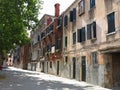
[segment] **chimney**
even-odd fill
[[[55,5],[55,16],[58,17],[60,12],[60,8],[59,10],[60,5],[61,4],[57,3]]]

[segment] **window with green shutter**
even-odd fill
[[[67,14],[64,18],[64,26],[67,26],[68,24],[68,18]]]
[[[74,32],[73,35],[73,44],[76,44],[76,32]]]
[[[108,22],[108,33],[114,32],[115,30],[115,19],[114,12],[112,13],[107,16]]]

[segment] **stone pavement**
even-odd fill
[[[6,78],[1,80],[0,81],[0,90],[109,90],[111,89],[107,89],[97,86],[93,86],[95,85],[88,84],[84,82],[80,82],[75,80],[66,79],[64,78],[51,75],[45,74],[43,73],[30,71],[24,70],[14,68],[10,68],[2,71],[0,71],[0,74],[5,75]]]

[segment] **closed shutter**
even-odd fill
[[[67,26],[68,22],[68,18],[67,14],[64,18],[64,26]]]
[[[67,35],[65,38],[65,47],[67,47]]]
[[[38,40],[39,42],[40,40],[40,36],[39,34],[37,38]]]
[[[96,22],[93,22],[93,38],[96,38]]]
[[[57,45],[58,41],[59,40],[56,40],[55,45],[55,49],[58,49],[58,43]]]
[[[107,16],[108,20],[108,33],[114,32],[115,30],[115,23],[114,16],[114,12],[112,13]]]
[[[82,37],[82,41],[85,41],[86,37],[85,39],[86,35],[85,37],[85,27],[83,27],[81,31],[82,35],[81,33]]]
[[[73,22],[76,21],[76,8],[73,8]]]
[[[91,24],[88,24],[87,27],[87,40],[88,40],[92,38],[91,28]]]
[[[73,11],[70,11],[70,21],[73,22]]]
[[[77,32],[73,33],[73,44],[76,44],[76,33]]]
[[[80,29],[80,42],[82,42],[82,29]]]
[[[80,29],[78,29],[77,32],[77,41],[80,42]]]

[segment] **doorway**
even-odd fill
[[[57,75],[59,75],[59,61],[57,61]]]
[[[77,58],[73,57],[73,79],[77,78],[76,77],[76,59]]]
[[[44,62],[42,62],[42,65],[41,72],[44,72]]]
[[[86,57],[84,56],[81,57],[82,63],[82,81],[86,81]]]
[[[48,61],[47,63],[47,74],[48,72]]]
[[[115,88],[119,87],[120,89],[120,53],[113,53],[112,56],[112,77],[113,87],[117,87]]]

